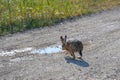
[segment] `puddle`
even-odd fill
[[[0,56],[12,56],[17,53],[30,51],[34,48],[29,47],[28,48],[18,49],[7,51],[2,51],[0,52]]]
[[[52,45],[54,46],[45,47],[47,48],[36,49],[30,52],[33,53],[44,54],[57,53],[62,51],[61,46],[59,45]]]
[[[46,54],[55,53],[62,52],[61,46],[59,45],[54,45],[44,48],[36,49],[32,47],[29,47],[21,49],[16,49],[8,51],[0,51],[0,56],[12,56],[18,53],[24,52],[28,52],[29,51],[31,53]]]

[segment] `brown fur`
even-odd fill
[[[66,34],[64,39],[62,36],[60,37],[62,44],[62,49],[68,51],[71,56],[73,56],[74,60],[75,58],[75,54],[73,53],[78,52],[79,52],[79,53],[82,58],[83,45],[81,41],[77,40],[70,41],[66,41],[67,37]]]

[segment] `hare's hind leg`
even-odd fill
[[[82,57],[82,51],[79,51],[80,56]]]

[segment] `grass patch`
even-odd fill
[[[71,17],[80,16],[86,14],[92,13],[95,12],[112,8],[116,6],[120,6],[120,0],[0,0],[0,35],[17,32],[19,31],[23,31],[27,29],[32,29],[38,27],[42,27],[52,25],[56,23],[59,23],[61,20],[66,19]]]

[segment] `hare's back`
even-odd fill
[[[71,48],[75,51],[79,51],[83,50],[83,45],[81,41],[77,40],[72,40],[74,41],[67,41],[71,44]]]

